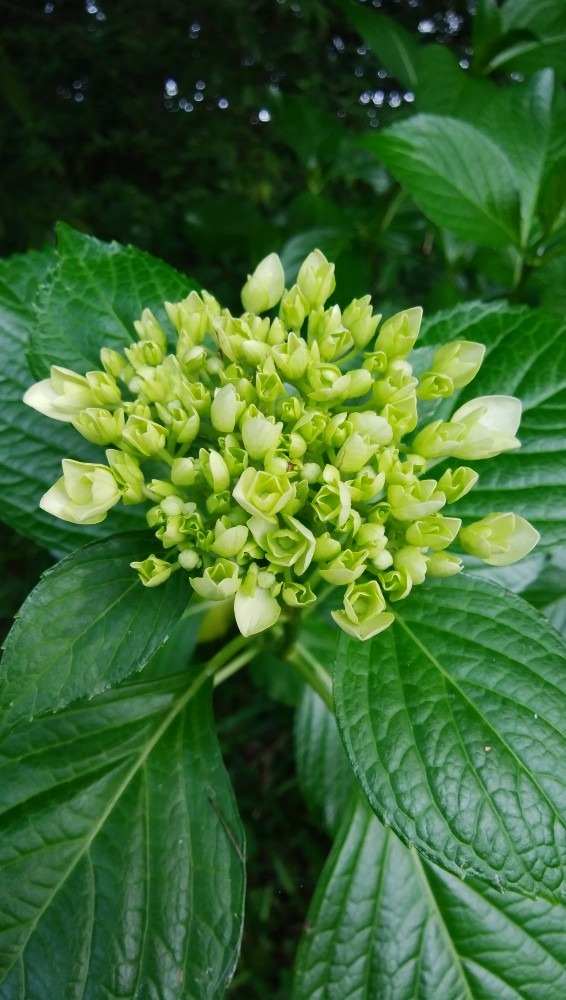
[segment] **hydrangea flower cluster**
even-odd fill
[[[84,438],[106,448],[107,465],[63,460],[63,477],[41,498],[42,509],[72,523],[95,524],[116,504],[148,503],[147,520],[162,550],[134,564],[144,585],[153,588],[181,569],[198,597],[211,601],[233,600],[236,623],[245,636],[270,628],[283,612],[307,607],[316,600],[319,582],[343,589],[343,604],[332,616],[343,630],[364,640],[389,627],[395,616],[389,605],[404,598],[428,576],[451,576],[462,569],[462,560],[448,548],[454,543],[492,565],[506,565],[529,553],[539,536],[528,522],[511,512],[496,512],[467,527],[445,510],[475,486],[477,472],[459,464],[434,479],[427,470],[440,459],[485,459],[519,446],[520,401],[512,397],[490,396],[466,402],[447,422],[436,418],[417,432],[419,401],[441,400],[468,384],[480,368],[485,348],[480,344],[460,340],[436,350],[429,370],[416,377],[407,358],[418,336],[422,309],[410,308],[384,321],[373,312],[369,295],[346,306],[324,307],[335,288],[334,266],[316,249],[304,260],[293,288],[286,289],[282,264],[275,253],[261,262],[242,290],[243,314],[234,316],[205,291],[164,307],[178,337],[172,354],[165,331],[148,308],[134,325],[139,339],[121,353],[104,347],[101,352],[102,370],[82,375],[54,366],[50,378],[30,387],[24,401],[48,416],[71,423]]]

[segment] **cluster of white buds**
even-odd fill
[[[449,421],[434,420],[417,432],[417,400],[442,400],[469,383],[482,364],[484,346],[460,340],[437,349],[429,370],[416,378],[407,358],[418,336],[422,310],[412,307],[381,324],[367,295],[344,308],[324,305],[335,289],[334,266],[316,249],[305,259],[293,288],[286,289],[282,265],[276,253],[264,259],[242,289],[243,314],[234,316],[205,291],[164,307],[177,337],[173,353],[168,353],[168,335],[147,308],[135,326],[139,339],[122,353],[105,348],[101,352],[102,370],[81,375],[59,367],[27,391],[25,401],[48,416],[71,423],[86,439],[106,448],[107,465],[64,460],[62,477],[41,499],[42,508],[67,521],[91,525],[102,520],[115,504],[150,503],[146,518],[162,549],[134,566],[144,586],[157,586],[178,569],[186,572],[194,592],[207,601],[233,600],[236,623],[245,636],[272,627],[284,610],[289,614],[316,601],[320,583],[343,589],[343,606],[332,615],[343,630],[365,640],[388,627],[395,617],[389,606],[407,595],[428,576],[450,576],[462,569],[462,560],[448,548],[454,544],[492,565],[508,565],[530,552],[539,535],[523,517],[500,511],[462,529],[460,518],[446,515],[445,508],[470,491],[479,476],[465,465],[446,470],[437,481],[426,470],[442,458],[484,459],[519,446],[520,401],[510,396],[476,398],[457,409]],[[278,307],[278,315],[261,315]]]

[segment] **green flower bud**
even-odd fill
[[[308,319],[308,343],[318,342],[321,360],[331,361],[342,356],[354,346],[353,338],[348,330],[343,326],[340,308],[336,305],[325,311],[323,305],[311,312]]]
[[[90,384],[86,377],[79,375],[68,369],[57,366],[51,366],[51,377],[34,384],[25,393],[23,399],[24,403],[41,413],[54,419],[70,423],[83,409],[97,406],[98,402]]]
[[[272,626],[279,618],[281,611],[280,605],[268,589],[259,586],[259,575],[257,566],[252,562],[245,579],[236,596],[234,604],[234,613],[239,630],[245,636],[256,634],[265,630]]]
[[[220,453],[213,449],[208,449],[200,448],[199,455],[200,467],[203,475],[209,485],[215,493],[220,493],[228,488],[230,484],[230,473],[227,465]]]
[[[164,449],[166,441],[166,435],[163,427],[154,421],[138,416],[130,416],[122,433],[122,441],[141,455],[145,457],[155,456]]]
[[[329,263],[323,253],[319,250],[314,250],[307,257],[301,266],[297,278],[297,285],[307,301],[309,309],[315,309],[323,305],[335,288],[334,264]]]
[[[210,418],[213,426],[219,433],[229,433],[233,432],[237,422],[245,408],[245,402],[241,400],[233,384],[228,383],[221,388],[215,390],[214,397],[211,405]]]
[[[408,596],[412,588],[412,577],[403,569],[399,569],[396,568],[379,572],[379,579],[382,587],[388,594],[390,600],[395,601],[402,600]]]
[[[154,478],[145,484],[144,493],[149,499],[159,502],[164,498],[177,493],[176,488],[170,481],[162,480]]]
[[[110,467],[120,490],[122,502],[126,505],[141,503],[145,498],[144,489],[144,476],[136,459],[121,450],[107,449],[106,456]]]
[[[225,516],[216,521],[214,529],[214,540],[210,547],[214,552],[223,557],[230,558],[237,556],[247,541],[249,533],[249,528],[245,525],[241,524],[233,525],[229,517]]]
[[[170,563],[152,554],[142,561],[135,562],[131,562],[130,566],[137,571],[142,584],[147,587],[153,587],[159,585],[167,580],[175,567]]]
[[[211,409],[211,397],[210,393],[204,384],[200,382],[185,382],[181,385],[180,401],[187,411],[190,411],[193,406],[199,414],[201,419],[209,414]]]
[[[353,412],[348,415],[348,419],[354,431],[367,436],[372,443],[380,446],[387,445],[391,442],[393,434],[392,429],[387,421],[370,410],[362,412]]]
[[[307,394],[312,401],[328,402],[338,402],[351,398],[355,398],[366,394],[372,386],[372,376],[366,369],[356,369],[349,371],[342,375],[339,368],[327,364],[318,366],[313,369],[309,370],[309,381],[315,388]]]
[[[107,373],[116,379],[123,377],[128,377],[125,371],[130,367],[123,355],[112,349],[104,347],[100,352],[100,357],[103,368]]]
[[[416,395],[413,395],[398,402],[390,402],[385,405],[381,411],[380,416],[387,421],[393,430],[394,438],[398,440],[405,435],[411,433],[416,427],[418,419]]]
[[[229,490],[224,490],[220,492],[215,492],[209,495],[206,500],[206,508],[209,514],[214,515],[220,515],[225,514],[230,510],[231,502],[231,495]]]
[[[435,420],[426,426],[416,435],[412,447],[415,452],[430,460],[454,455],[464,437],[466,430],[464,424],[452,421],[446,422]]]
[[[388,519],[391,512],[391,507],[389,503],[382,501],[374,505],[368,516],[368,521],[373,524],[384,524]]]
[[[213,565],[206,568],[202,576],[189,578],[189,582],[197,594],[203,599],[215,601],[224,600],[234,595],[240,587],[242,583],[239,573],[239,568],[236,563],[224,558],[219,558]]]
[[[521,403],[518,398],[506,396],[486,396],[477,398],[466,403],[453,414],[451,423],[464,425],[465,431],[457,447],[452,453],[456,457],[466,459],[491,458],[508,450],[520,447],[520,443],[515,436],[521,417]]]
[[[93,403],[90,405],[105,407],[113,407],[121,404],[121,393],[115,379],[110,375],[105,372],[94,371],[86,373],[86,379],[92,393]]]
[[[256,541],[265,551],[268,559],[273,565],[288,568],[293,567],[295,575],[301,576],[310,565],[315,551],[315,539],[311,531],[299,521],[293,517],[285,516],[284,521],[284,526],[274,530],[272,525],[262,519],[255,517],[250,518],[248,524]]]
[[[290,290],[286,290],[281,299],[279,316],[283,324],[288,328],[299,332],[310,309],[308,301],[298,285],[294,285]]]
[[[427,572],[427,559],[423,552],[420,548],[411,545],[400,548],[393,553],[393,564],[396,570],[406,574],[410,578],[413,585],[418,585],[423,583]]]
[[[43,496],[40,501],[40,508],[63,520],[77,524],[97,524],[105,519],[108,511],[120,500],[121,494],[111,469],[105,466],[65,459],[62,461],[63,475]]]
[[[441,346],[434,354],[431,367],[434,372],[442,373],[450,378],[456,390],[469,384],[478,372],[485,356],[485,345],[475,342],[457,341]]]
[[[275,418],[270,416],[266,417],[254,406],[248,408],[241,422],[241,431],[244,448],[253,460],[261,460],[271,450],[277,448],[280,440],[283,428],[283,422],[275,422]]]
[[[331,560],[339,554],[341,550],[341,543],[336,537],[327,531],[316,537],[315,541],[314,558],[316,562]]]
[[[285,389],[279,375],[275,372],[262,371],[257,373],[255,380],[255,387],[259,400],[266,403],[271,403],[285,395]]]
[[[447,375],[432,371],[425,372],[420,376],[417,394],[418,398],[423,400],[432,401],[440,399],[448,398],[455,392],[455,387],[451,378]]]
[[[143,341],[133,344],[124,350],[124,352],[133,369],[138,373],[140,369],[147,368],[151,368],[160,365],[164,359],[164,349],[160,344],[152,341]]]
[[[225,438],[220,438],[219,443],[221,447],[221,453],[228,467],[231,478],[238,476],[248,467],[249,461],[248,453],[241,447],[239,437],[229,433]]]
[[[92,443],[104,446],[119,441],[125,425],[124,410],[118,409],[113,413],[103,408],[94,407],[84,409],[71,421],[74,428],[85,438]]]
[[[191,548],[184,548],[179,552],[178,559],[179,564],[184,570],[191,571],[201,565],[202,561],[195,549]]]
[[[453,471],[450,469],[446,470],[438,481],[438,488],[445,493],[447,503],[451,503],[455,502],[465,495],[471,490],[478,480],[479,476],[473,469],[466,467],[459,467]]]
[[[176,400],[172,400],[165,406],[156,402],[156,407],[159,417],[167,427],[168,438],[180,445],[190,445],[197,437],[200,427],[200,417],[194,406],[187,410]]]
[[[233,491],[233,497],[242,507],[253,515],[257,514],[273,523],[277,523],[275,517],[295,495],[295,486],[283,476],[278,476],[248,466],[241,475]]]
[[[340,627],[349,634],[362,640],[366,640],[376,635],[390,626],[394,620],[394,614],[385,611],[385,601],[379,585],[374,579],[364,584],[350,584],[344,596],[344,610],[335,611],[331,612],[333,618]]]
[[[301,471],[302,477],[306,480],[309,485],[319,482],[322,472],[322,466],[315,462],[307,462],[303,464]]]
[[[541,537],[538,532],[525,518],[510,512],[505,513],[495,512],[481,520],[461,529],[459,537],[460,543],[467,552],[480,558],[489,565],[504,566],[517,562],[530,552],[536,545]]]
[[[399,403],[407,399],[415,397],[416,393],[417,379],[402,370],[394,370],[388,372],[384,377],[375,381],[372,387],[372,395],[375,405],[380,408],[384,407],[388,403]]]
[[[336,468],[342,473],[348,473],[359,472],[373,456],[377,450],[379,446],[370,442],[368,436],[355,433],[351,433],[338,452],[335,463]]]
[[[365,522],[360,527],[355,537],[356,544],[367,550],[369,558],[373,560],[387,547],[388,539],[384,525]]]
[[[279,256],[275,253],[271,253],[262,260],[252,275],[248,275],[248,279],[241,292],[241,298],[244,309],[249,312],[260,313],[267,311],[276,305],[283,295],[285,284],[285,277],[283,267]]]
[[[290,332],[286,343],[275,345],[272,349],[272,356],[277,367],[285,379],[293,382],[303,378],[311,359],[311,353],[305,341],[293,332]]]
[[[376,341],[376,350],[385,352],[389,358],[405,358],[417,340],[422,318],[422,310],[419,306],[397,313],[386,321],[382,326]]]
[[[397,485],[390,486],[387,491],[387,499],[391,508],[391,515],[400,521],[413,521],[431,514],[435,513],[445,505],[445,494],[438,490],[438,483],[434,480],[419,480],[414,483],[405,486]]]
[[[328,416],[320,411],[314,409],[310,409],[299,418],[292,429],[292,435],[300,434],[304,441],[309,445],[322,435],[328,423]]]
[[[312,501],[312,507],[316,515],[321,522],[331,522],[341,529],[345,526],[351,511],[352,502],[351,495],[347,484],[339,481],[322,486]]]
[[[345,549],[337,556],[325,567],[319,570],[321,577],[327,581],[335,585],[346,585],[351,583],[363,574],[366,568],[366,561],[368,557],[368,551],[365,549],[355,552],[349,549]]]
[[[208,294],[203,291],[203,298],[194,290],[182,301],[175,304],[165,302],[165,308],[168,316],[176,331],[195,345],[202,343],[207,333],[211,331],[212,316],[216,314],[217,310],[209,306],[217,301],[209,297],[210,302],[204,302],[204,296]],[[186,347],[186,340],[182,346]]]
[[[388,367],[389,361],[387,354],[382,350],[364,354],[365,361],[364,359],[363,367],[367,369],[373,375],[385,373]]]
[[[267,333],[266,342],[271,346],[273,346],[284,343],[287,338],[287,331],[284,325],[279,318],[275,318],[272,322]]]
[[[145,308],[142,313],[140,320],[134,321],[134,327],[141,341],[147,342],[148,341],[155,343],[160,347],[162,355],[165,354],[167,347],[167,339],[165,333],[152,312],[149,308]]]
[[[309,583],[303,584],[297,582],[294,582],[283,585],[281,596],[284,603],[291,607],[300,609],[307,607],[316,601],[316,596],[313,592]]]
[[[381,319],[381,315],[372,315],[371,298],[368,294],[360,299],[354,299],[342,314],[342,321],[345,327],[349,330],[357,349],[361,350],[367,345],[374,335]]]
[[[451,518],[438,514],[433,514],[424,518],[414,521],[406,531],[406,539],[410,545],[441,550],[452,544],[461,526],[461,518]]]
[[[353,503],[367,503],[374,500],[381,492],[385,483],[385,477],[384,473],[376,473],[372,466],[366,468],[362,468],[354,480],[350,480],[348,484]]]
[[[463,568],[462,560],[455,556],[443,551],[435,552],[427,558],[427,577],[450,577],[460,572]]]
[[[171,480],[174,485],[180,487],[189,487],[194,485],[199,477],[199,467],[193,458],[189,457],[178,457],[173,460],[171,467]]]

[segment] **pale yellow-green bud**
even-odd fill
[[[96,407],[83,409],[72,421],[73,427],[85,438],[92,443],[104,446],[119,441],[125,424],[124,410],[118,409],[112,413],[107,409]]]
[[[388,445],[391,441],[393,436],[393,432],[391,427],[383,417],[379,416],[370,410],[362,412],[353,412],[348,415],[348,419],[354,431],[367,436],[371,442],[379,446]]]
[[[511,512],[503,513],[496,512],[460,530],[459,541],[467,552],[480,558],[489,565],[504,566],[514,563],[521,559],[533,549],[540,539],[538,531],[525,519]]]
[[[199,476],[199,467],[192,457],[178,457],[173,460],[171,467],[171,481],[175,486],[184,487],[189,487],[194,485]]]
[[[122,433],[122,441],[141,455],[147,457],[156,455],[165,448],[166,436],[164,428],[156,422],[140,416],[130,416]]]
[[[344,594],[344,610],[335,611],[331,612],[333,618],[340,627],[349,634],[359,639],[364,640],[371,638],[390,626],[394,620],[394,614],[385,611],[385,601],[379,585],[375,579],[363,584],[351,583]]]
[[[165,354],[167,347],[167,340],[166,335],[153,313],[149,308],[145,308],[142,313],[140,320],[134,321],[134,327],[141,341],[150,341],[156,344],[160,347],[162,355]]]
[[[340,308],[336,305],[325,311],[323,305],[310,313],[308,321],[308,339],[310,344],[316,340],[318,344],[321,358],[326,361],[332,361],[342,356],[354,346],[353,338],[348,330],[343,326]]]
[[[52,488],[44,494],[40,501],[40,508],[63,520],[77,524],[97,524],[106,518],[108,510],[117,504],[121,497],[118,485],[110,468],[105,466],[65,459],[62,461],[63,475]]]
[[[178,333],[182,335],[183,348],[186,347],[186,339],[195,345],[202,343],[207,332],[210,332],[212,316],[216,315],[216,309],[210,307],[214,300],[209,296],[210,302],[204,302],[204,295],[209,294],[203,292],[203,298],[193,289],[185,299],[178,303],[165,303],[166,312],[172,324]]]
[[[242,524],[232,524],[229,517],[225,516],[216,521],[214,529],[214,540],[211,545],[211,549],[220,556],[228,558],[233,558],[237,556],[245,544],[248,538],[249,530],[247,526]]]
[[[316,537],[315,542],[314,558],[318,562],[331,560],[339,554],[341,550],[341,545],[340,541],[327,531]]]
[[[348,485],[353,503],[365,503],[375,500],[382,490],[385,484],[385,473],[377,472],[370,466],[361,469],[358,474],[353,480],[349,480]]]
[[[138,504],[146,498],[143,490],[144,482],[144,476],[136,459],[120,450],[114,449],[107,449],[106,456],[120,490],[122,502],[126,505]]]
[[[317,598],[309,583],[303,584],[296,582],[291,583],[284,584],[282,589],[281,596],[284,603],[293,608],[304,608],[315,602]]]
[[[239,436],[227,433],[226,437],[218,439],[221,447],[221,452],[230,472],[231,477],[236,477],[240,475],[249,464],[249,457],[246,451],[241,447]]]
[[[187,571],[191,571],[200,566],[202,561],[196,550],[192,548],[183,548],[178,555],[178,561],[180,566]]]
[[[453,470],[447,469],[438,481],[438,488],[445,493],[447,503],[451,503],[455,502],[468,493],[478,481],[479,476],[477,472],[471,468],[463,466]]]
[[[311,353],[306,342],[293,332],[290,332],[286,343],[274,345],[272,349],[272,356],[278,369],[284,378],[290,381],[295,381],[303,377],[311,360]]]
[[[367,550],[369,558],[373,560],[386,548],[388,541],[388,537],[384,526],[380,524],[376,524],[369,522],[365,522],[360,527],[355,537],[356,544]]]
[[[367,369],[373,375],[385,373],[388,367],[389,361],[387,354],[383,351],[376,351],[364,354],[364,360],[363,367]]]
[[[389,358],[405,358],[417,340],[422,318],[422,309],[418,306],[396,314],[388,319],[382,326],[378,335],[375,346],[376,351],[384,351]]]
[[[51,377],[34,384],[25,393],[23,399],[24,403],[51,418],[70,423],[83,409],[96,406],[98,402],[86,377],[65,368],[57,366],[51,366]]]
[[[216,430],[221,433],[230,433],[234,431],[237,422],[244,410],[246,404],[239,396],[233,383],[228,383],[223,386],[215,390],[214,397],[212,401],[210,415],[211,423]]]
[[[122,377],[129,378],[124,369],[130,368],[124,356],[118,352],[112,349],[104,347],[100,352],[100,357],[103,368],[108,374],[117,379]]]
[[[380,379],[376,379],[372,387],[372,394],[373,400],[378,408],[382,408],[388,403],[399,403],[409,398],[414,397],[416,393],[417,379],[401,369],[390,371]]]
[[[515,436],[521,417],[521,403],[518,398],[506,396],[487,396],[477,398],[466,403],[453,414],[451,422],[463,425],[465,430],[456,449],[451,452],[454,456],[465,459],[481,459],[494,457],[508,450],[520,447],[520,443]]]
[[[236,595],[234,605],[234,613],[239,630],[245,636],[256,634],[265,630],[275,624],[281,614],[281,607],[268,588],[261,587],[259,580],[260,574],[256,565],[252,562],[244,581]]]
[[[351,433],[340,449],[336,457],[335,466],[343,474],[358,472],[364,467],[373,456],[380,445],[371,443],[368,435],[364,435],[357,433]]]
[[[262,313],[274,307],[279,301],[284,292],[285,278],[283,267],[279,256],[275,253],[271,253],[260,262],[252,275],[248,275],[248,279],[241,292],[241,298],[244,310],[255,313]]]
[[[419,379],[419,386],[417,391],[417,395],[419,399],[430,401],[447,398],[451,396],[455,391],[455,387],[451,378],[445,374],[432,371],[422,373]]]
[[[423,428],[415,437],[412,447],[415,452],[430,460],[454,455],[465,435],[466,431],[464,424],[453,421],[447,422],[436,420]]]
[[[459,389],[469,384],[478,372],[483,361],[486,349],[484,345],[479,343],[466,341],[457,341],[441,346],[434,354],[431,366],[432,371],[446,375],[451,379],[455,389]]]
[[[446,548],[453,542],[461,526],[461,518],[451,518],[438,514],[433,514],[413,522],[406,531],[406,539],[411,545],[439,550]]]
[[[382,587],[387,593],[391,601],[395,601],[402,600],[408,596],[412,588],[413,582],[411,576],[403,569],[392,568],[379,573],[379,579]]]
[[[310,309],[308,301],[298,286],[294,285],[291,289],[285,291],[281,299],[279,316],[284,325],[291,330],[299,331],[301,328]]]
[[[161,364],[164,359],[164,349],[161,344],[151,341],[144,340],[127,347],[124,352],[130,364],[136,372],[143,368],[149,367],[150,368]]]
[[[309,370],[309,380],[314,389],[308,393],[310,399],[319,402],[334,402],[338,403],[349,398],[355,398],[366,394],[372,386],[372,376],[366,369],[355,369],[341,374],[340,369],[325,363]]]
[[[360,550],[355,552],[349,549],[345,549],[337,556],[325,567],[319,570],[321,577],[327,581],[335,585],[348,585],[357,579],[365,572],[368,555],[367,549]]]
[[[137,571],[141,582],[144,586],[149,587],[158,586],[169,578],[175,566],[153,554],[142,561],[131,562],[130,566]]]
[[[233,491],[234,498],[243,508],[252,514],[257,514],[276,523],[275,515],[281,511],[295,496],[295,486],[286,477],[274,475],[248,466],[241,475]]]
[[[334,264],[330,263],[320,250],[314,250],[307,257],[301,266],[297,278],[297,284],[308,303],[309,309],[316,309],[324,304],[335,288]]]
[[[387,421],[393,430],[394,438],[398,440],[415,429],[418,421],[417,404],[416,397],[414,394],[397,402],[390,402],[385,405],[381,411],[380,416]]]
[[[419,480],[414,483],[404,486],[395,484],[387,488],[387,500],[390,505],[392,516],[401,521],[413,521],[431,514],[435,513],[445,505],[445,495],[439,489],[436,480]]]
[[[203,383],[199,382],[192,382],[184,381],[181,387],[180,400],[185,409],[189,410],[193,406],[202,418],[206,416],[210,413],[211,405],[211,396],[209,391]]]
[[[86,373],[86,378],[91,391],[95,406],[108,407],[113,407],[121,404],[121,393],[114,377],[104,372],[95,371]]]
[[[194,407],[190,407],[188,410],[181,406],[178,401],[174,400],[164,406],[156,403],[156,408],[160,417],[167,427],[168,438],[180,445],[190,445],[198,435],[200,428],[200,416]]]
[[[259,400],[266,403],[272,403],[280,397],[285,396],[285,388],[277,372],[264,370],[257,372],[255,380],[255,387]]]
[[[262,460],[268,452],[278,447],[283,429],[283,422],[275,422],[275,418],[270,416],[266,417],[253,405],[247,409],[241,422],[241,431],[244,447],[252,460]]]
[[[202,473],[210,487],[216,493],[226,490],[230,484],[230,473],[227,465],[220,453],[213,449],[208,449],[200,448],[199,455],[200,466]]]
[[[328,483],[321,487],[312,501],[312,508],[321,522],[331,522],[341,529],[345,526],[351,513],[352,505],[351,493],[347,484],[338,480],[334,482]]]
[[[427,577],[448,577],[458,574],[463,568],[462,560],[455,556],[444,551],[438,551],[427,557]]]
[[[287,338],[287,329],[278,317],[272,321],[267,334],[266,341],[270,346],[278,345],[284,343]]]
[[[424,582],[427,570],[427,558],[421,549],[415,546],[409,545],[396,550],[393,554],[393,564],[396,569],[410,577],[412,584],[418,585]]]
[[[219,558],[213,565],[206,568],[201,577],[189,577],[191,586],[202,599],[215,601],[224,600],[234,595],[241,585],[242,581],[239,574],[239,568],[236,563],[224,558]]]
[[[274,530],[273,526],[265,522],[261,525],[258,518],[251,518],[248,523],[256,541],[265,551],[268,559],[273,565],[288,568],[293,567],[294,573],[299,576],[303,574],[311,563],[315,549],[315,539],[311,531],[294,517],[285,516],[283,526]]]
[[[362,349],[367,345],[374,335],[382,317],[378,314],[372,315],[371,298],[368,294],[360,299],[354,299],[342,314],[342,321],[345,327],[349,330],[355,345],[358,350]]]

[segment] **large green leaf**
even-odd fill
[[[517,243],[519,239],[519,200],[515,179],[507,158],[498,146],[475,127],[453,118],[438,115],[422,114],[410,118],[364,139],[364,145],[373,151],[392,173],[407,189],[426,216],[437,225],[446,227],[465,239],[495,247]]]
[[[562,0],[537,0],[537,4],[529,0],[506,0],[500,11],[503,34],[498,52],[493,55],[487,70],[492,71],[504,67],[506,71],[515,70],[526,73],[532,73],[546,67],[552,67],[564,78],[566,74],[566,8]]]
[[[373,9],[366,9],[348,0],[336,0],[348,19],[387,70],[405,87],[411,90],[417,85],[420,47],[416,36],[394,20]]]
[[[487,344],[487,356],[479,373],[470,385],[459,395],[457,405],[473,397],[496,394],[517,395],[523,402],[523,416],[519,432],[522,448],[493,459],[471,463],[481,475],[477,486],[453,508],[458,515],[468,519],[481,517],[492,511],[512,510],[531,520],[542,534],[542,545],[553,546],[563,539],[566,525],[566,326],[563,319],[523,307],[512,308],[500,303],[492,305],[465,304],[434,317],[426,323],[419,344],[430,346],[462,338]]]
[[[184,573],[174,573],[165,584],[149,589],[142,586],[129,562],[146,558],[150,549],[150,535],[135,533],[92,543],[71,554],[47,572],[25,602],[7,638],[0,671],[0,708],[3,714],[0,725],[5,727],[61,707],[84,696],[92,697],[141,668],[165,641],[186,607],[191,593]]]
[[[30,363],[38,378],[47,376],[53,363],[81,372],[100,368],[99,352],[104,345],[118,349],[128,345],[135,337],[133,321],[138,318],[145,307],[151,308],[163,323],[168,324],[163,305],[165,300],[178,301],[196,287],[194,283],[163,262],[133,247],[124,247],[117,243],[106,243],[76,232],[64,225],[58,225],[58,264],[48,274],[36,300],[36,320],[31,342]]]
[[[566,940],[563,932],[565,911],[546,902],[529,900],[510,893],[502,894],[471,878],[464,882],[421,860],[415,851],[406,849],[391,831],[386,831],[359,796],[345,813],[342,826],[315,893],[297,959],[292,1000],[430,1000],[556,1000],[566,994]]]
[[[352,770],[339,738],[335,718],[319,696],[311,687],[305,687],[295,718],[295,751],[298,779],[302,794],[310,809],[321,816],[326,830],[333,835],[337,832],[350,796],[353,780]],[[335,647],[337,635],[333,638]],[[326,629],[332,635],[332,629]]]
[[[372,807],[402,838],[453,874],[475,874],[495,885],[558,900],[566,898],[566,787],[562,778],[566,764],[566,644],[527,602],[482,579],[460,576],[449,581],[430,581],[395,608],[396,621],[390,629],[364,644],[346,635],[341,637],[335,680],[336,713],[348,754]]]
[[[0,849],[0,1000],[95,1000],[109,996],[141,1000],[219,1000],[234,970],[241,934],[244,890],[243,833],[215,735],[205,666],[149,683],[133,682],[56,714],[16,728],[0,747],[0,811],[4,820]]]
[[[0,371],[0,517],[20,533],[53,550],[66,553],[95,538],[139,525],[141,519],[140,508],[121,508],[112,512],[107,520],[100,525],[80,526],[60,521],[40,510],[38,505],[42,494],[61,476],[61,459],[70,456],[83,461],[100,461],[100,449],[96,449],[66,425],[50,420],[23,404],[22,397],[33,380],[26,363],[25,352],[34,316],[27,299],[48,268],[51,257],[33,255],[4,261],[0,274],[10,280],[10,288],[0,282],[0,348],[2,352],[2,365]]]

